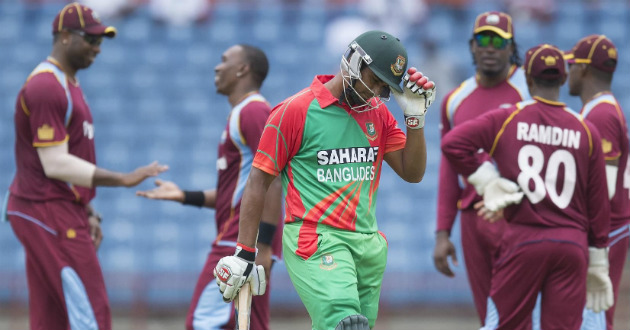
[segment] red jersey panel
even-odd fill
[[[252,94],[242,101],[231,110],[225,129],[222,134],[218,150],[217,167],[218,173],[217,188],[217,196],[215,212],[215,220],[217,228],[217,236],[213,245],[236,246],[237,239],[241,201],[247,179],[251,171],[252,163],[264,126],[270,112],[270,106],[261,94]],[[280,256],[281,252],[281,234],[275,234],[272,246],[275,255]],[[282,233],[282,226],[278,226],[276,233]]]
[[[471,120],[457,127],[443,138],[442,151],[458,172],[468,177],[483,163],[476,155],[479,149],[483,149],[493,158],[502,177],[518,183],[526,196],[520,204],[505,208],[505,217],[511,223],[535,227],[554,228],[555,237],[580,242],[586,241],[586,233],[591,246],[606,247],[609,228],[609,204],[607,197],[604,156],[601,147],[601,140],[595,127],[574,113],[562,103],[536,99],[519,103],[515,107],[494,110],[475,120]]]
[[[602,147],[606,160],[618,160],[618,166],[616,186],[614,195],[610,201],[611,205],[611,232],[630,223],[630,168],[628,160],[629,158],[629,143],[627,123],[622,110],[619,104],[613,95],[609,93],[603,93],[598,95],[585,104],[580,113],[597,128],[602,139]]]
[[[524,71],[514,65],[508,79],[497,85],[489,88],[479,86],[476,77],[472,77],[463,82],[460,86],[447,94],[441,105],[441,118],[440,129],[442,137],[455,127],[469,120],[474,119],[493,109],[510,106],[516,103],[530,98],[525,79]],[[438,194],[437,221],[437,231],[446,230],[451,231],[458,209],[466,209],[480,199],[473,188],[460,179],[449,163],[442,157],[440,164]],[[480,154],[479,157],[487,159],[487,155]]]
[[[17,172],[10,189],[11,194],[30,200],[41,201],[60,199],[76,201],[86,205],[95,195],[95,188],[74,187],[67,182],[46,178],[36,148],[68,143],[69,153],[94,164],[96,163],[94,140],[94,127],[91,113],[79,84],[68,81],[61,69],[51,62],[47,61],[41,63],[31,74],[19,93],[17,98],[14,117],[16,138],[15,148],[16,166]]]

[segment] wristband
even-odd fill
[[[269,223],[263,222],[261,221],[259,225],[258,242],[258,243],[262,243],[267,245],[271,245],[276,229],[277,226]]]
[[[256,249],[252,248],[240,243],[237,243],[237,247],[234,255],[249,262],[253,262],[255,261],[256,253]]]
[[[102,221],[102,217],[100,213],[93,211],[88,214],[88,217],[95,217],[98,221],[100,224]]]
[[[205,195],[203,191],[183,191],[184,195],[184,199],[182,203],[182,204],[187,205],[193,205],[199,207],[203,207],[205,203]]]

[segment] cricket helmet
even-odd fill
[[[386,32],[374,30],[363,33],[350,43],[342,61],[342,68],[346,70],[352,79],[361,79],[360,70],[363,62],[383,81],[396,91],[403,92],[400,84],[403,76],[406,71],[408,59],[407,52],[399,39]]]

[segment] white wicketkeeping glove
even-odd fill
[[[475,172],[468,177],[468,182],[474,186],[478,194],[483,196],[484,203],[484,207],[491,211],[497,211],[504,208],[508,205],[520,203],[524,195],[517,184],[511,181],[501,177],[495,167],[489,162],[484,162]]]
[[[608,252],[606,248],[601,248],[589,247],[589,263],[587,275],[587,294],[586,307],[596,313],[607,310],[614,304],[614,295],[611,281],[609,277],[609,271]]]
[[[411,129],[419,129],[424,127],[425,121],[425,115],[429,107],[435,99],[435,84],[426,77],[414,67],[410,67],[403,78],[403,92],[401,93],[391,88],[390,89],[400,107],[404,113],[406,126]]]
[[[241,246],[237,246],[236,251],[234,255],[221,258],[217,264],[213,272],[217,284],[225,302],[230,302],[234,300],[243,285],[251,280],[253,269],[259,270],[254,263],[256,253],[243,250]],[[262,281],[265,282],[264,269],[262,272]],[[262,289],[258,288],[252,291],[259,291]],[[252,288],[254,288],[254,283],[252,283]],[[263,287],[263,295],[265,289]],[[259,282],[260,280],[255,281]]]

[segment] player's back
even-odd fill
[[[501,175],[518,183],[526,196],[520,205],[506,209],[506,217],[511,223],[552,228],[572,228],[588,233],[592,219],[601,217],[598,214],[601,204],[607,204],[606,194],[604,162],[599,135],[593,125],[585,121],[562,103],[535,98],[535,100],[519,103],[516,110],[505,120],[490,152],[496,162]]]

